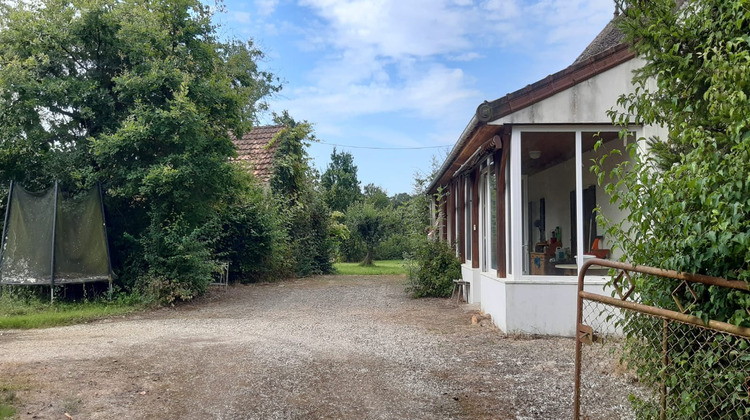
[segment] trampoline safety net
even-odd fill
[[[58,284],[81,283],[109,280],[109,263],[104,220],[99,191],[96,187],[75,198],[59,193],[55,204],[55,187],[41,193],[31,193],[15,185],[11,187],[7,219],[5,240],[0,259],[0,284]]]

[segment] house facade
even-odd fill
[[[664,134],[656,127],[630,126],[626,135],[621,134],[622,127],[614,126],[607,111],[617,108],[618,96],[634,92],[631,73],[643,64],[622,41],[613,21],[570,67],[494,101],[481,104],[428,188],[428,193],[437,198],[438,236],[454,245],[462,263],[462,278],[468,282],[468,302],[480,304],[482,310],[490,314],[496,325],[505,332],[571,336],[575,334],[577,275],[584,260],[594,256],[615,259],[620,257],[596,221],[596,207],[610,220],[622,220],[624,216],[598,183],[596,174],[591,171],[593,161],[607,154],[614,155],[606,161],[606,170],[628,158],[625,148],[629,141]],[[585,289],[600,291],[608,281],[607,270],[587,271]]]

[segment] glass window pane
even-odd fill
[[[582,132],[582,148],[584,168],[582,173],[583,177],[583,215],[582,219],[583,247],[584,254],[589,254],[601,258],[618,259],[621,255],[620,250],[615,250],[613,255],[611,251],[613,247],[611,239],[603,235],[603,228],[597,224],[595,208],[599,208],[602,214],[606,219],[617,222],[625,218],[625,213],[619,209],[616,203],[610,203],[609,198],[603,186],[599,186],[596,174],[591,170],[594,160],[599,161],[606,156],[602,169],[607,173],[611,172],[616,166],[629,160],[629,155],[626,150],[626,141],[619,136],[619,132],[613,131],[611,132]],[[632,142],[635,137],[633,133],[626,140]],[[594,151],[597,142],[602,143]],[[589,273],[595,274],[589,269]]]
[[[575,132],[525,132],[521,134],[522,190],[522,226],[524,243],[522,244],[524,275],[575,275],[577,271],[575,258],[576,228],[576,189]]]

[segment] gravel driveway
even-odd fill
[[[226,293],[217,289],[198,301],[178,307],[74,326],[26,331],[0,331],[0,385],[16,387],[20,418],[66,419],[65,412],[75,419],[266,419],[278,418],[417,419],[470,418],[547,419],[570,418],[572,411],[574,343],[573,339],[505,336],[496,328],[471,325],[472,312],[445,299],[410,299],[406,293],[404,276],[355,277],[351,276],[326,276],[278,283],[230,287]]]

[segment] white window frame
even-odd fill
[[[576,230],[577,234],[577,272],[579,272],[583,262],[583,223],[582,219],[583,207],[583,167],[582,132],[619,132],[621,128],[610,125],[584,125],[568,126],[556,125],[536,126],[514,125],[511,135],[510,164],[510,179],[506,185],[509,192],[509,200],[506,205],[508,212],[506,225],[510,232],[510,240],[507,244],[508,262],[507,266],[508,276],[512,273],[520,273],[513,278],[526,280],[537,279],[541,276],[523,275],[524,260],[523,243],[524,227],[523,218],[525,204],[522,199],[522,156],[521,137],[523,132],[558,132],[575,133],[576,199],[576,209],[578,221]],[[633,127],[628,129],[634,133],[634,138],[638,139],[642,130],[642,127]],[[571,278],[576,276],[542,276],[550,280],[559,277]],[[518,220],[513,219],[515,214]]]

